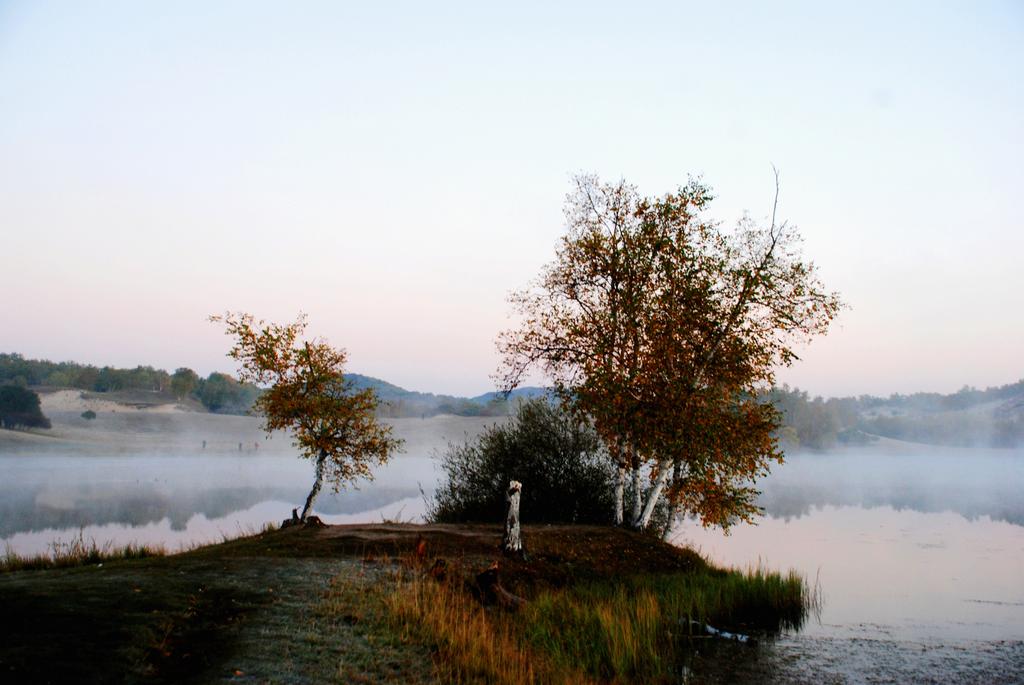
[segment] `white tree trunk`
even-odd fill
[[[639,467],[632,467],[633,498],[633,504],[631,518],[631,525],[635,528],[639,528],[640,524],[642,509],[642,495],[641,475]]]
[[[673,525],[680,511],[680,506],[676,503],[670,503],[669,507],[669,511],[662,533],[662,539],[667,542],[669,539]],[[672,488],[678,490],[682,477],[682,462],[678,460],[674,463],[672,478]]]
[[[512,479],[506,492],[506,500],[510,503],[506,520],[503,549],[506,554],[522,554],[522,542],[519,517],[519,509],[522,484]]]
[[[659,467],[659,474],[649,495],[637,528],[642,530],[649,524],[651,516],[671,473],[672,461],[668,459],[662,461]]]
[[[624,490],[626,478],[626,468],[625,463],[620,460],[617,465],[616,481],[614,493],[615,501],[614,521],[616,526],[622,526],[624,518],[623,512],[624,510]]]
[[[313,503],[322,488],[323,474],[326,457],[326,453],[321,451],[317,459],[315,466],[315,482],[306,500],[300,519],[301,521],[305,521],[312,508]]]

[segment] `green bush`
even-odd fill
[[[26,388],[14,385],[2,385],[0,389],[0,427],[11,429],[20,428],[40,428],[49,429],[51,425],[50,420],[41,413],[39,394]]]
[[[226,374],[214,372],[205,379],[198,379],[193,395],[210,411],[215,413],[243,415],[249,412],[261,391],[256,386],[240,382],[236,379]]]
[[[534,399],[520,404],[511,420],[487,428],[476,440],[450,446],[441,459],[441,466],[446,475],[428,506],[428,518],[433,522],[503,521],[507,510],[504,494],[510,480],[522,481],[521,516],[524,523],[582,523],[611,524],[613,515],[614,467],[602,450],[600,440],[592,427],[575,419],[561,408],[543,399]]]

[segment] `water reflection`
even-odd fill
[[[728,536],[690,523],[677,530],[674,541],[693,546],[718,563],[742,567],[760,563],[770,568],[794,568],[813,581],[819,581],[824,600],[820,623],[811,621],[805,628],[807,633],[849,638],[914,639],[1024,639],[1024,527],[985,518],[970,521],[955,512],[925,513],[882,507],[873,508],[825,506],[802,518],[789,520],[767,516],[755,527],[744,525]]]
[[[196,517],[212,520],[236,519],[238,524],[249,527],[268,521],[279,521],[304,500],[312,481],[308,463],[291,457],[62,457],[34,458],[20,456],[0,458],[5,477],[0,489],[0,539],[27,532],[54,531],[61,537],[81,528],[115,524],[129,529],[146,527],[166,520],[169,532],[184,532]],[[326,491],[317,501],[316,512],[326,517],[372,511],[397,501],[420,497],[418,482],[424,482],[429,487],[436,478],[430,458],[400,457],[390,467],[383,469],[374,482],[366,482],[337,494]],[[254,522],[251,510],[257,507],[267,518]]]
[[[762,491],[759,502],[768,515],[788,519],[809,515],[813,509],[828,506],[888,507],[925,513],[956,512],[969,519],[984,517],[1024,526],[1024,454],[1003,450],[947,450],[943,452],[907,455],[847,451],[821,454],[799,454],[787,457],[785,464],[779,467],[759,486]]]
[[[85,525],[75,529],[43,528],[14,534],[5,541],[10,548],[22,554],[47,553],[55,543],[67,542],[80,535],[88,542],[95,541],[98,546],[121,546],[131,543],[156,546],[175,551],[256,532],[267,522],[280,520],[282,511],[288,511],[289,501],[266,500],[246,509],[235,510],[226,516],[213,518],[201,513],[194,514],[182,525],[174,525],[168,517],[141,524],[107,523]],[[350,523],[387,520],[407,520],[406,511],[421,505],[419,497],[396,501],[376,509],[354,513],[344,513],[322,516],[329,523]]]
[[[127,532],[136,530],[150,542],[164,542],[169,547],[209,541],[211,528],[235,532],[288,518],[292,508],[302,504],[312,483],[312,467],[309,461],[300,459],[283,436],[264,443],[255,418],[170,414],[162,424],[147,416],[142,430],[130,431],[123,425],[123,439],[101,443],[79,442],[79,451],[27,449],[0,455],[0,539],[21,555],[44,550],[49,542],[83,533],[101,543],[111,540],[130,543]],[[374,481],[361,481],[339,493],[322,492],[314,511],[327,521],[363,514],[362,520],[379,520],[380,516],[415,518],[424,512],[419,486],[432,491],[437,475],[432,457],[450,441],[475,435],[497,418],[435,417],[427,420],[401,419],[391,421],[396,434],[405,440],[405,451],[376,472]],[[226,445],[243,444],[245,452],[212,449],[220,444],[211,438],[208,450],[199,451],[206,433],[217,434]],[[112,415],[105,419],[108,423],[135,418]],[[165,539],[152,539],[155,530],[166,530]],[[188,537],[188,531],[205,531]]]
[[[796,518],[765,517],[757,526],[739,526],[729,537],[688,522],[675,532],[674,542],[694,547],[716,563],[744,568],[760,564],[769,568],[794,569],[820,586],[823,599],[819,621],[809,621],[799,633],[786,634],[753,650],[739,650],[727,645],[699,645],[688,666],[689,682],[711,683],[924,682],[1014,683],[1024,668],[1024,527],[982,516],[971,520],[956,512],[927,513],[887,506],[873,507],[824,505]]]
[[[64,539],[82,527],[114,525],[139,528],[167,520],[169,532],[185,532],[194,516],[215,520],[236,518],[239,525],[260,526],[247,511],[267,511],[267,521],[279,521],[303,501],[311,482],[310,463],[287,454],[234,456],[193,454],[186,456],[0,456],[0,540],[32,531],[55,531]],[[888,508],[926,513],[955,512],[968,519],[986,518],[1024,527],[1024,456],[998,451],[967,451],[957,454],[895,456],[869,452],[861,453],[803,454],[792,456],[761,484],[760,502],[768,516],[787,522],[828,507]],[[443,426],[420,422],[411,426],[419,431],[410,451],[379,471],[375,480],[337,494],[326,492],[317,501],[316,512],[326,518],[364,513],[364,520],[376,520],[380,509],[399,501],[406,503],[401,515],[406,519],[423,514],[420,487],[431,493],[439,475],[431,456],[446,444]],[[257,506],[270,502],[278,503],[275,508]]]
[[[698,645],[686,664],[680,681],[707,683],[928,682],[1016,683],[1024,669],[1024,506],[1024,458],[1019,454],[964,450],[958,454],[904,455],[853,453],[793,456],[762,484],[766,516],[755,526],[737,526],[728,537],[690,521],[675,529],[673,541],[696,548],[715,563],[741,567],[792,568],[820,586],[823,602],[820,619],[753,650],[720,645]]]

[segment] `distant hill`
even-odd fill
[[[508,394],[508,398],[513,400],[520,399],[530,399],[543,396],[552,397],[553,395],[549,389],[533,386],[527,386],[514,389]],[[485,393],[469,399],[483,405],[496,400],[504,399],[505,395],[497,391]]]
[[[401,399],[421,398],[425,400],[438,397],[432,393],[425,393],[410,391],[378,378],[355,373],[346,373],[345,378],[353,384],[354,389],[358,391],[368,388],[372,388],[380,399],[387,401]]]
[[[465,416],[502,416],[508,414],[518,400],[547,395],[548,391],[544,388],[534,387],[518,388],[510,393],[508,397],[498,392],[491,392],[473,397],[465,397],[410,391],[378,378],[350,372],[345,377],[350,380],[356,390],[372,388],[385,405],[380,412],[383,416],[397,417],[414,416],[427,416],[439,414],[451,414]]]

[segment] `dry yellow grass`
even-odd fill
[[[745,572],[708,569],[695,572],[603,580],[541,591],[516,613],[482,607],[459,578],[439,583],[426,576],[405,571],[383,593],[383,600],[391,615],[393,627],[406,639],[431,643],[437,648],[436,669],[443,682],[466,683],[641,683],[664,682],[684,663],[693,645],[691,621],[771,635],[782,627],[798,625],[814,605],[815,593],[796,575],[785,576],[755,568]]]
[[[454,582],[438,583],[420,576],[398,578],[393,590],[385,599],[397,628],[407,638],[433,641],[438,648],[437,673],[442,682],[477,683],[493,683],[499,685],[523,685],[546,683],[564,683],[568,685],[584,685],[596,682],[574,668],[554,665],[535,649],[523,642],[515,632],[510,615],[481,607]]]

